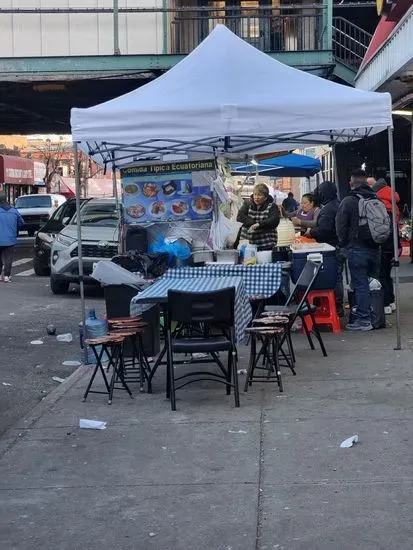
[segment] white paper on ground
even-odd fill
[[[66,380],[64,378],[56,377],[58,376],[53,376],[52,379],[53,380],[60,383],[62,383]]]
[[[62,363],[63,366],[73,366],[71,367],[80,366],[82,363],[80,361],[72,360],[67,360]]]
[[[80,428],[101,430],[106,429],[106,425],[107,423],[103,421],[98,421],[86,419],[80,419],[79,422],[79,426]]]
[[[346,439],[340,444],[340,448],[349,448],[353,446],[353,444],[358,442],[359,440],[359,436],[356,434]]]
[[[34,340],[30,342],[30,344],[35,345],[40,345],[44,343],[42,340]]]
[[[56,336],[56,340],[60,342],[65,342],[69,343],[72,342],[73,338],[72,334],[71,333],[67,333],[65,334],[61,334]]]

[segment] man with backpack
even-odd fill
[[[378,278],[380,262],[380,245],[387,241],[390,234],[390,220],[385,207],[368,184],[366,172],[360,169],[352,173],[350,183],[351,190],[348,196],[343,199],[336,216],[336,230],[340,246],[347,248],[348,261],[352,284],[355,295],[356,309],[353,322],[347,325],[347,330],[358,331],[369,331],[373,329],[371,322],[371,300],[369,284],[369,277]]]
[[[386,242],[382,243],[381,247],[380,262],[380,282],[384,291],[384,309],[386,316],[396,310],[395,298],[393,285],[393,281],[391,275],[393,264],[394,255],[393,232],[391,225],[390,235]],[[383,178],[379,178],[371,187],[377,196],[383,203],[392,222],[392,192],[391,188]],[[397,206],[400,201],[399,194],[395,191],[395,200]],[[397,222],[399,222],[400,214],[398,207],[396,210]],[[400,250],[400,239],[398,234],[397,236]]]

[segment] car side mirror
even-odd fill
[[[62,219],[62,223],[64,227],[65,226],[69,223],[70,219],[70,217],[65,217]]]

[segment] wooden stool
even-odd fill
[[[329,325],[334,333],[341,333],[341,328],[340,321],[337,312],[335,302],[334,290],[317,290],[315,291],[311,291],[308,295],[308,302],[317,307],[314,316],[317,325]],[[312,331],[313,324],[310,316],[306,316],[305,321],[308,330]],[[319,304],[314,303],[318,300]]]
[[[82,400],[85,401],[89,393],[108,394],[108,404],[112,404],[115,381],[120,380],[123,388],[127,391],[131,398],[133,397],[131,392],[125,381],[124,376],[123,349],[126,336],[120,334],[109,334],[102,337],[91,339],[86,339],[85,344],[89,345],[93,352],[96,358],[96,365]],[[99,369],[101,373],[106,387],[106,392],[102,391],[91,390],[92,384]],[[109,363],[108,368],[112,366],[113,370],[112,376],[110,382],[108,382],[102,363],[102,358],[106,354],[109,359]],[[100,348],[98,352],[98,347]]]
[[[131,382],[139,382],[141,393],[143,390],[143,381],[146,379],[148,386],[148,393],[151,393],[151,384],[150,377],[151,369],[146,355],[144,351],[142,337],[147,325],[140,317],[124,317],[109,319],[108,324],[111,333],[125,335],[126,341],[129,341],[132,351],[132,357],[127,359],[124,352],[124,375],[127,380]],[[138,364],[138,368],[136,368],[136,360]]]
[[[244,389],[245,393],[254,381],[258,381],[277,382],[280,392],[283,392],[283,386],[280,367],[279,356],[286,333],[286,328],[289,322],[288,317],[277,315],[261,317],[253,320],[253,326],[245,330],[251,335],[251,342],[250,359]],[[254,376],[255,369],[267,370],[267,374],[263,376],[260,375]],[[261,348],[257,355],[257,339],[262,343]],[[288,356],[284,355],[290,367],[295,374],[293,366],[288,359]],[[258,366],[258,362],[262,356],[263,362],[262,366]],[[271,373],[275,373],[275,379],[271,379]]]

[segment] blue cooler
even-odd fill
[[[326,243],[308,243],[300,245],[291,245],[292,259],[291,278],[294,284],[297,281],[304,267],[305,263],[309,260],[321,263],[322,267],[314,284],[312,290],[329,290],[334,289],[336,281],[337,271],[336,248]]]

